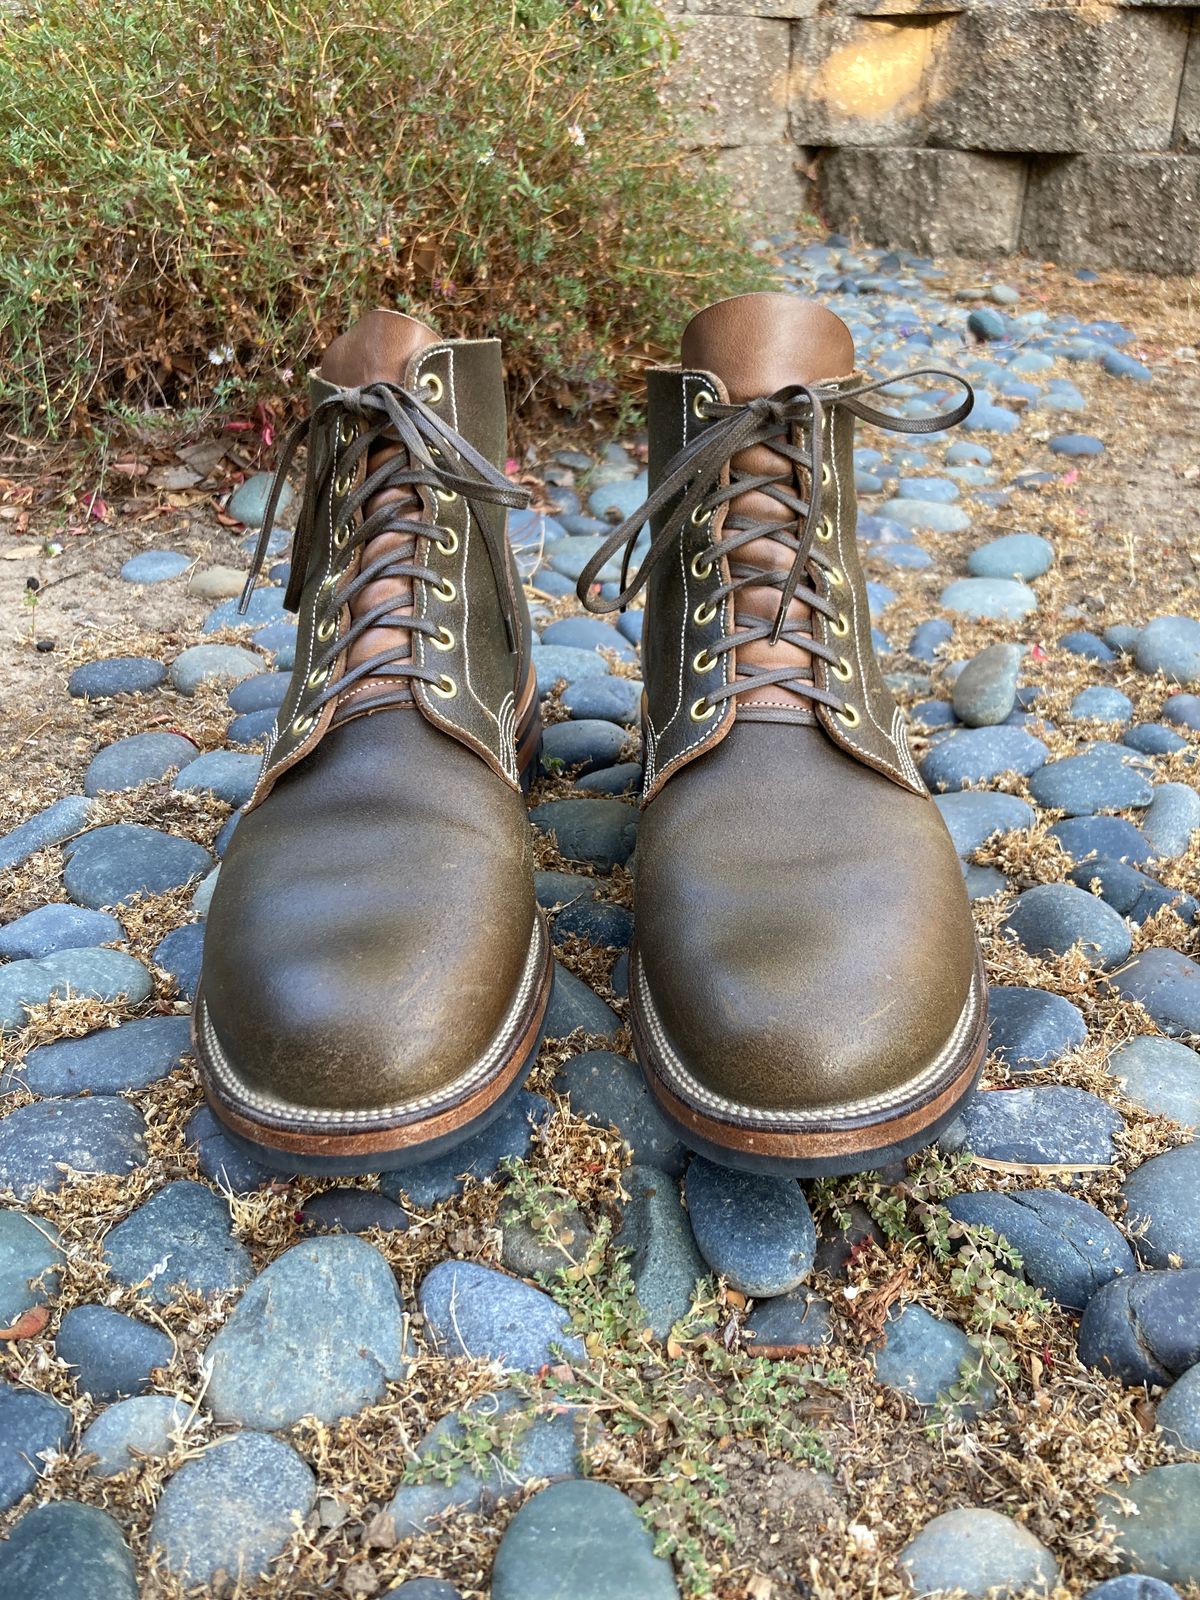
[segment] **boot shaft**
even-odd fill
[[[296,665],[252,804],[261,803],[281,774],[310,753],[330,729],[358,716],[385,711],[414,711],[472,749],[512,785],[518,783],[518,723],[533,710],[529,615],[506,536],[507,509],[528,497],[505,479],[506,416],[499,340],[441,341],[429,328],[399,313],[375,310],[333,344],[311,376],[306,483],[285,604],[298,614]]]
[[[856,374],[850,332],[831,312],[790,294],[753,294],[718,303],[697,315],[684,332],[680,365],[649,371],[650,494],[646,506],[612,536],[581,577],[580,594],[588,590],[594,570],[650,516],[651,540],[640,570],[615,605],[646,587],[646,620],[643,632],[645,801],[652,799],[672,774],[724,740],[735,720],[817,725],[840,749],[918,795],[927,793],[907,745],[903,716],[886,687],[872,648],[869,603],[857,544],[853,454],[856,417],[907,432],[934,432],[966,414],[970,399],[951,413],[916,419],[877,409],[863,397],[881,387]]]

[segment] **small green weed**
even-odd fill
[[[1021,1255],[992,1229],[955,1220],[942,1202],[962,1188],[962,1173],[969,1164],[967,1158],[929,1150],[912,1163],[903,1181],[892,1186],[872,1172],[849,1179],[825,1179],[814,1186],[813,1204],[829,1213],[843,1228],[849,1221],[848,1205],[856,1201],[867,1210],[888,1241],[909,1250],[924,1251],[946,1272],[946,1286],[954,1301],[957,1318],[981,1352],[989,1369],[1000,1379],[1011,1382],[1020,1370],[1016,1349],[1022,1327],[1031,1327],[1051,1310],[1050,1301],[1024,1279]]]
[[[727,1467],[729,1452],[741,1441],[755,1441],[774,1457],[828,1467],[829,1453],[803,1411],[811,1388],[838,1389],[846,1374],[813,1364],[768,1359],[726,1344],[713,1327],[721,1307],[700,1286],[691,1312],[664,1345],[648,1336],[624,1255],[611,1247],[611,1225],[603,1218],[596,1227],[591,1252],[584,1261],[559,1271],[550,1286],[557,1300],[567,1308],[592,1360],[589,1367],[549,1373],[546,1383],[562,1401],[588,1407],[640,1464],[639,1478],[647,1494],[641,1510],[661,1553],[670,1555],[692,1594],[710,1594],[718,1576],[705,1552],[706,1543],[731,1544],[735,1534],[721,1508],[731,1490]],[[520,1163],[510,1164],[511,1194],[518,1196],[524,1217],[535,1227],[552,1216],[563,1196],[545,1187]]]

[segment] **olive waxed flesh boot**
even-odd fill
[[[789,294],[750,294],[714,305],[693,318],[683,337],[681,366],[649,372],[650,498],[600,549],[580,579],[580,594],[593,611],[613,610],[646,586],[643,804],[635,864],[635,929],[629,992],[636,1050],[657,1101],[691,1146],[728,1165],[805,1176],[875,1168],[932,1140],[972,1089],[986,1054],[986,987],[957,852],[909,752],[904,723],[874,660],[866,589],[856,546],[853,450],[855,418],[908,432],[935,432],[963,418],[972,402],[969,387],[951,374],[932,374],[967,394],[952,410],[919,418],[883,410],[876,385],[855,374],[850,332],[831,312]],[[653,535],[639,571],[611,604],[593,590],[598,570],[624,545],[627,551],[648,517]]]
[[[499,342],[441,340],[424,325],[398,313],[375,310],[333,344],[310,380],[312,415],[289,440],[276,480],[272,509],[299,437],[309,441],[305,498],[295,537],[286,606],[298,613],[296,663],[254,793],[232,837],[209,912],[194,1018],[195,1047],[210,1104],[228,1132],[265,1164],[285,1171],[363,1172],[407,1166],[450,1148],[501,1112],[536,1051],[553,969],[549,940],[534,894],[532,848],[521,784],[540,747],[540,724],[528,612],[506,539],[506,509],[528,497],[505,477],[506,424]],[[255,573],[268,546],[270,509],[256,551]]]

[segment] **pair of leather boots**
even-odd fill
[[[967,399],[939,416],[903,417],[881,409],[856,368],[850,331],[829,311],[789,294],[753,294],[709,306],[684,332],[680,364],[649,372],[650,499],[598,549],[579,580],[580,599],[598,613],[645,593],[642,805],[635,862],[636,932],[630,960],[630,1007],[636,1052],[658,1104],[689,1146],[733,1166],[808,1176],[877,1167],[930,1141],[972,1089],[986,1050],[986,989],[958,858],[909,751],[903,717],[879,674],[855,535],[854,419],[930,433],[964,416]],[[333,343],[311,380],[306,487],[285,603],[298,614],[296,663],[255,791],[232,837],[210,910],[193,1028],[207,1094],[226,1130],[266,1164],[282,1171],[366,1172],[410,1166],[451,1148],[499,1114],[535,1058],[552,982],[553,950],[535,892],[524,788],[541,745],[528,608],[506,537],[506,512],[527,497],[505,474],[506,422],[499,341],[443,339],[409,316],[378,310]],[[595,579],[618,550],[629,556],[647,519],[651,542],[617,600],[603,599]],[[276,496],[298,440],[294,435],[277,476]]]

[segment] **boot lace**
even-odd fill
[[[762,640],[795,644],[840,674],[841,658],[814,636],[810,617],[789,619],[788,610],[794,598],[836,626],[840,613],[821,587],[839,587],[844,580],[832,559],[819,547],[834,538],[834,527],[822,508],[830,473],[824,458],[824,416],[827,407],[842,406],[862,421],[907,434],[936,433],[965,419],[974,404],[973,391],[964,378],[943,369],[922,368],[903,375],[847,387],[797,384],[740,405],[709,402],[697,414],[714,421],[671,459],[654,491],[605,541],[583,568],[576,589],[586,609],[598,615],[625,609],[647,583],[654,569],[682,540],[688,526],[710,526],[721,507],[747,493],[758,492],[778,502],[780,514],[771,520],[735,513],[727,516],[719,535],[692,556],[692,573],[703,580],[722,557],[729,560],[729,579],[714,589],[705,602],[713,609],[751,586],[778,588],[781,597],[773,621],[736,615],[732,633],[708,647],[705,671],[729,651]],[[919,376],[944,379],[966,391],[964,400],[944,411],[908,417],[868,404],[863,397]],[[705,695],[706,716],[723,701],[755,688],[785,685],[841,713],[846,703],[787,664],[776,667],[745,666],[739,660],[734,681]],[[777,472],[732,471],[727,485],[719,482],[727,466],[740,452],[765,443],[789,463]],[[736,561],[738,550],[767,537],[790,553],[790,566],[769,569]],[[620,550],[622,554],[620,592],[612,600],[591,592],[604,565]],[[665,512],[635,573],[629,576],[634,545],[644,524]],[[809,476],[808,498],[799,492],[801,470]],[[803,430],[803,444],[790,442],[794,429]]]
[[[355,552],[384,532],[407,535],[406,543],[370,559],[350,582],[336,590],[335,609],[348,605],[372,583],[386,579],[441,586],[443,575],[416,559],[417,539],[431,536],[446,555],[457,549],[458,535],[429,521],[419,508],[418,491],[424,488],[446,503],[459,498],[517,509],[528,506],[531,493],[512,482],[413,393],[395,383],[379,382],[364,386],[337,388],[291,431],[285,441],[239,606],[244,616],[265,560],[279,500],[298,448],[320,416],[331,408],[342,414],[337,446],[314,488],[312,506],[306,506],[299,528],[308,532],[313,507],[344,493],[332,542],[343,573]],[[411,637],[422,633],[438,648],[449,648],[445,630],[419,614],[410,596],[400,592],[365,610],[341,633],[328,622],[318,627],[308,683],[321,690],[306,706],[307,717],[314,719],[328,702],[365,677],[378,675],[428,681],[436,692],[444,692],[445,676],[416,662]],[[475,523],[482,535],[500,599],[510,652],[517,649],[517,602],[505,536],[480,517]],[[394,649],[379,651],[330,682],[334,661],[374,627],[406,632],[409,640]],[[354,488],[359,462],[379,445],[401,447]],[[366,513],[366,505],[384,490],[407,490],[406,501],[387,501]],[[308,540],[298,530],[293,560],[306,565]],[[383,706],[406,698],[402,692],[372,699],[372,706]]]

